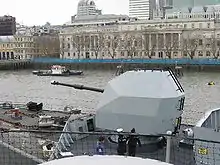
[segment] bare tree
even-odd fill
[[[99,33],[99,34],[94,36],[94,45],[91,47],[94,49],[92,49],[95,53],[96,60],[98,58],[98,54],[104,49],[105,45],[105,35],[103,33]]]
[[[123,42],[122,40],[123,47],[127,49],[127,53],[128,57],[133,58],[133,57],[137,52],[138,48],[140,51],[141,49],[142,38],[140,34],[136,34],[126,33],[125,34],[123,37]]]
[[[219,48],[220,44],[220,40],[218,40],[215,34],[216,33],[212,34],[210,39],[208,39],[208,43],[209,43],[211,49],[210,50],[211,53],[214,58],[214,59],[218,59],[219,55],[220,46]]]
[[[120,46],[121,42],[121,37],[119,33],[116,33],[112,35],[106,35],[104,39],[104,41],[105,49],[106,49],[108,53],[111,57],[113,60],[116,56],[116,53]]]
[[[76,54],[77,52],[78,60],[80,58],[81,50],[82,52],[85,46],[85,41],[84,43],[85,39],[85,36],[81,34],[77,35],[78,34],[72,36],[72,41],[71,39],[72,46],[75,50]],[[67,45],[68,48],[70,48],[70,45]]]
[[[174,47],[174,42],[173,44],[171,33],[166,33],[165,36],[166,38],[164,46],[164,51],[167,57],[170,59],[172,58],[172,54]]]
[[[149,38],[150,34],[144,34],[143,39],[142,43],[143,41],[143,50],[146,56],[151,59],[155,50],[156,46],[157,45],[152,44],[151,46],[150,43],[150,36]]]
[[[192,33],[188,33],[184,36],[183,37],[183,44],[182,42],[183,46],[182,44],[183,48],[183,50],[192,60],[194,57],[199,44],[199,40],[197,36],[198,35],[196,35]]]
[[[40,36],[35,36],[35,43],[36,41],[35,46],[36,44],[35,49],[36,47],[35,51],[36,51],[41,55],[47,57],[59,57],[60,55],[60,43],[58,35],[44,35]]]

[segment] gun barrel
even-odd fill
[[[83,85],[77,84],[71,84],[61,83],[56,81],[52,81],[51,84],[54,85],[58,85],[63,86],[70,87],[81,90],[87,90],[97,92],[103,93],[104,91],[104,89],[97,88],[89,87]]]

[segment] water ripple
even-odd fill
[[[80,107],[84,110],[90,111],[94,111],[99,99],[101,96],[101,94],[88,91],[81,91],[59,86],[60,87],[53,86],[49,84],[53,80],[59,81],[67,83],[73,83],[84,84],[88,86],[91,86],[103,88],[105,87],[106,83],[114,77],[114,72],[106,71],[87,71],[84,76],[78,77],[40,77],[32,75],[31,71],[26,71],[14,72],[8,71],[0,72],[0,101],[26,102],[30,101],[43,102],[45,108],[50,109],[55,109],[60,110],[64,108],[64,106],[69,105],[77,107]],[[192,73],[185,73],[184,77],[179,80],[183,85],[186,95],[186,102],[183,115],[185,123],[193,124],[201,118],[207,110],[220,107],[219,97],[220,95],[220,77],[218,73],[199,73],[196,72]],[[216,86],[208,86],[207,82],[212,80],[216,82]]]

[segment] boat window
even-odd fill
[[[94,124],[94,120],[93,119],[89,119],[88,121],[87,119],[87,125],[89,133],[90,132],[95,131]]]
[[[79,132],[83,132],[83,127],[79,127]]]

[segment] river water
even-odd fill
[[[26,103],[30,101],[39,102],[44,102],[44,108],[61,110],[67,105],[69,105],[87,111],[94,111],[99,99],[102,94],[89,91],[81,91],[73,89],[66,87],[58,86],[54,86],[49,83],[53,80],[60,81],[60,82],[76,84],[76,83],[83,84],[89,86],[104,88],[106,84],[110,79],[114,78],[114,71],[86,71],[84,76],[78,77],[39,77],[32,74],[32,71],[28,70],[23,71],[0,71],[0,101],[10,101],[18,103]],[[211,109],[220,107],[220,73],[194,72],[189,73],[184,73],[184,77],[181,78],[180,81],[183,86],[185,90],[186,95],[186,99],[183,118],[183,123],[194,124],[203,116],[206,111]],[[212,80],[216,82],[216,86],[208,86],[206,82]]]

